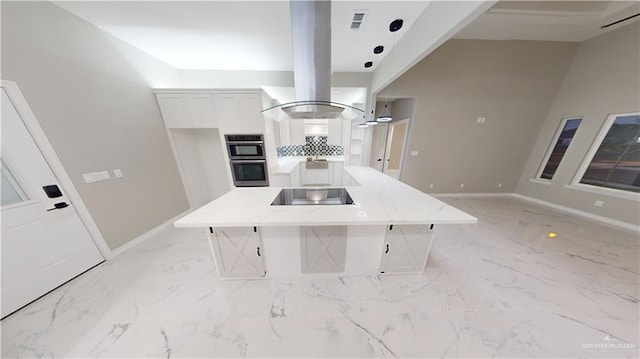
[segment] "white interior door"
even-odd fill
[[[374,168],[382,172],[385,155],[385,147],[387,139],[387,134],[388,126],[385,124],[380,124],[373,127],[370,162],[369,166]]]
[[[2,298],[1,315],[4,317],[104,260],[92,238],[32,137],[19,114],[3,88],[2,93],[1,123],[2,137],[2,180],[0,213],[2,217],[1,238],[1,294]],[[52,190],[49,196],[44,192],[45,185]],[[57,188],[59,193],[53,193]]]
[[[399,178],[400,168],[402,160],[404,145],[408,124],[408,120],[402,120],[400,121],[390,123],[386,141],[383,172],[397,179]]]

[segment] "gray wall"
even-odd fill
[[[408,119],[406,118],[412,119],[414,115],[415,103],[416,102],[415,98],[403,98],[401,99],[397,99],[392,102],[391,107],[391,113],[394,121]]]
[[[188,209],[188,202],[149,81],[149,73],[137,70],[135,66],[151,67],[156,73],[166,71],[167,79],[173,76],[173,69],[107,34],[97,28],[49,3],[35,2],[6,2],[2,1],[2,79],[17,82],[63,164],[73,181],[110,248],[116,248]],[[125,177],[91,184],[84,184],[82,173],[121,168]]]
[[[517,192],[524,195],[604,216],[629,223],[640,224],[640,205],[637,200],[629,200],[579,191],[562,186],[571,182],[608,115],[614,113],[635,112],[640,110],[640,23],[635,23],[581,43],[560,90],[547,116],[521,177]],[[550,185],[533,183],[528,180],[535,176],[561,119],[572,116],[584,116],[581,124]],[[605,201],[604,207],[594,207],[595,200]]]
[[[407,151],[419,151],[418,157],[406,156],[402,173],[402,181],[425,192],[442,193],[514,192],[535,140],[576,50],[577,44],[559,42],[465,40],[450,40],[404,74],[389,86],[389,97],[415,97],[415,108],[411,123]],[[486,117],[484,125],[476,122],[478,117]],[[384,88],[379,94],[388,94]]]

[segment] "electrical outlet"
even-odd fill
[[[502,183],[498,183],[497,186],[499,188],[503,187],[502,186]]]
[[[460,188],[464,188],[464,184],[462,184],[464,183],[460,184]]]
[[[411,151],[411,156],[418,156],[418,151]]]
[[[485,117],[478,117],[477,119],[477,123],[484,123],[485,121]]]
[[[594,204],[594,206],[598,207],[602,207],[604,205],[604,201],[600,200],[596,200]]]
[[[114,172],[114,176],[117,178],[119,178],[123,177],[123,174],[121,170],[119,169],[114,169],[113,172]]]
[[[432,184],[429,184],[429,188],[432,189],[434,186],[433,182]]]

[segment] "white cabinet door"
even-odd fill
[[[328,169],[322,169],[306,168],[306,162],[302,162],[300,165],[301,169],[301,184],[304,186],[311,186],[318,185],[322,186],[331,185],[333,178],[332,171],[333,167],[330,163]]]
[[[213,99],[211,94],[188,94],[183,97],[189,112],[191,124],[193,128],[218,128],[218,122],[214,106]]]
[[[292,187],[297,187],[301,186],[300,176],[301,168],[302,166],[299,164],[291,171],[290,176],[290,182]]]
[[[189,112],[183,99],[182,94],[157,94],[156,96],[163,119],[167,128],[190,128],[191,126],[189,116]]]
[[[345,121],[339,118],[337,119],[328,119],[328,130],[327,143],[330,145],[344,145],[343,136],[343,126],[344,128],[343,122]]]
[[[342,177],[343,179],[343,162],[339,162],[337,161],[335,162],[331,162],[330,165],[332,169],[333,178],[332,181],[332,185],[335,186],[342,186],[343,182]]]
[[[433,225],[392,225],[387,227],[380,269],[380,273],[419,273],[423,271],[430,250],[433,237]]]
[[[306,143],[305,134],[305,129],[304,120],[298,119],[290,119],[289,122],[289,140],[291,145],[303,145]]]
[[[244,133],[253,134],[264,134],[264,127],[263,118],[261,113],[262,109],[262,100],[260,94],[237,94],[240,113],[242,121],[242,126]]]
[[[306,226],[300,228],[302,272],[307,273],[344,272],[346,251],[347,226]]]
[[[214,100],[219,122],[221,130],[223,134],[264,134],[264,127],[261,113],[262,107],[262,103],[260,94],[237,94],[232,93],[228,94],[218,94],[214,95]]]
[[[218,128],[218,122],[212,96],[211,94],[202,93],[196,94],[190,94],[178,93],[174,94],[166,93],[160,93],[156,95],[162,116],[167,128]]]
[[[215,258],[219,276],[224,277],[264,277],[266,273],[263,260],[263,255],[259,233],[256,227],[219,227],[214,230],[210,237],[210,241],[213,253]]]

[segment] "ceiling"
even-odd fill
[[[264,1],[100,1],[59,1],[54,4],[178,69],[229,70],[287,71],[293,70],[289,1]],[[430,1],[332,1],[332,72],[369,72],[374,70],[390,49],[402,36],[427,6]],[[366,14],[360,30],[349,29],[355,10],[365,10]],[[404,19],[404,27],[395,34],[388,31],[389,23],[396,18]],[[373,54],[373,48],[378,45],[385,45],[385,51],[378,55]],[[373,66],[365,70],[364,65],[365,61],[373,61]]]
[[[633,21],[639,21],[640,17],[604,29],[600,27],[640,12],[640,1],[615,1],[500,1],[484,14],[455,35],[454,38],[465,39],[510,40],[535,40],[580,42],[625,25]]]

